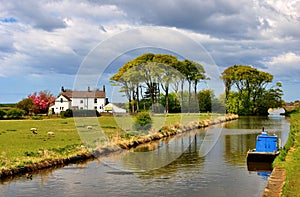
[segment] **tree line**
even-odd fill
[[[131,113],[135,113],[142,109],[145,110],[152,106],[152,110],[159,111],[159,107],[156,107],[158,103],[163,104],[165,113],[171,112],[182,112],[183,109],[189,112],[195,112],[199,108],[197,102],[196,104],[198,89],[197,91],[198,84],[202,81],[209,80],[202,65],[196,62],[189,60],[178,60],[177,57],[167,54],[160,54],[146,53],[124,64],[119,70],[119,72],[112,76],[110,79],[113,85],[117,85],[121,87],[121,92],[123,92],[127,98],[130,108]],[[188,90],[185,90],[186,86]]]
[[[281,84],[279,81],[275,86],[268,89],[268,85],[273,81],[273,75],[259,70],[250,66],[240,65],[231,66],[224,70],[221,76],[225,86],[224,94],[217,99],[212,90],[206,89],[199,91],[197,89],[199,82],[209,80],[202,65],[187,59],[178,61],[177,57],[167,54],[160,54],[146,53],[124,64],[115,75],[110,78],[112,84],[120,86],[121,90],[127,98],[129,107],[131,113],[135,113],[141,110],[149,110],[162,111],[157,104],[163,105],[165,113],[172,112],[215,112],[224,110],[228,113],[233,113],[241,115],[260,115],[267,114],[267,109],[272,108],[281,107],[283,103],[282,96]]]

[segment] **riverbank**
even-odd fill
[[[275,160],[273,164],[274,168],[271,175],[266,188],[263,195],[264,197],[277,196],[294,196],[292,197],[300,196],[300,161],[299,163],[300,157],[300,108],[290,114],[290,132],[288,140],[283,148],[280,153]]]
[[[228,115],[224,116],[217,116],[212,119],[197,120],[184,125],[176,123],[171,126],[167,124],[158,130],[153,129],[149,134],[136,137],[132,137],[128,139],[124,138],[119,138],[116,142],[117,146],[110,146],[98,148],[91,153],[81,142],[75,127],[69,126],[72,124],[72,120],[58,120],[47,122],[48,124],[43,126],[43,122],[34,122],[35,124],[40,123],[39,128],[44,128],[39,130],[38,129],[38,134],[29,133],[28,129],[33,123],[30,121],[24,121],[19,125],[17,124],[7,125],[5,132],[0,133],[8,138],[5,140],[13,140],[8,143],[1,143],[1,156],[2,167],[0,173],[0,179],[22,174],[31,173],[42,169],[51,168],[57,166],[63,166],[72,163],[97,157],[115,152],[121,149],[129,149],[139,145],[195,129],[202,128],[239,118],[235,115]],[[110,125],[111,126],[106,126],[109,129],[108,133],[112,133],[116,128]],[[105,119],[106,124],[112,121],[113,117],[109,117]],[[14,147],[12,151],[8,152],[8,148],[4,149],[4,146],[9,146]],[[54,132],[54,135],[48,136],[46,132]],[[25,123],[26,127],[24,132],[18,131],[23,129]],[[20,151],[20,149],[24,151],[17,154],[13,152]],[[31,146],[36,143],[42,146]],[[51,128],[50,122],[56,129]],[[18,138],[22,142],[18,144]],[[69,140],[72,143],[66,144]],[[40,130],[44,130],[42,135]],[[62,145],[57,147],[57,143]],[[104,123],[100,125],[105,127]],[[16,147],[17,144],[22,147]],[[2,150],[7,150],[7,153]],[[1,127],[0,131],[4,129]],[[11,127],[16,129],[9,128]]]

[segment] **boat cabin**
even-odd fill
[[[257,136],[256,143],[256,148],[255,152],[274,152],[278,151],[278,145],[277,147],[278,142],[278,138],[275,134],[275,136],[268,136],[267,132],[263,131],[261,135]]]

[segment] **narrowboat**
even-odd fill
[[[278,136],[274,135],[268,135],[268,133],[263,129],[261,135],[258,135],[256,139],[256,148],[248,151],[247,154],[247,163],[252,162],[261,162],[272,163],[277,155],[279,154],[279,150],[278,145],[279,143]]]

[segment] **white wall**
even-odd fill
[[[55,105],[50,108],[50,113],[52,113],[52,108],[54,109],[54,113],[57,114],[58,114],[62,111],[65,111],[71,107],[71,103],[68,99],[61,95],[55,100]]]
[[[99,112],[103,112],[104,110],[105,100],[107,99],[103,98],[97,98],[97,103],[95,103],[95,99],[93,98],[73,98],[72,101],[72,107],[81,110],[92,110],[96,109]]]

